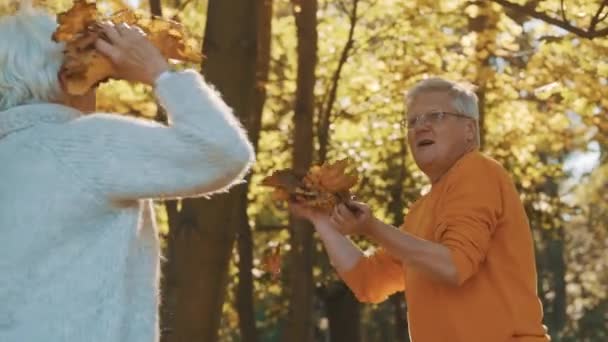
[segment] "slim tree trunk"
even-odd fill
[[[253,267],[253,241],[251,229],[246,212],[247,200],[246,192],[241,198],[241,206],[242,210],[239,214],[240,220],[237,244],[239,259],[238,265],[239,271],[239,281],[236,296],[236,304],[239,317],[239,326],[242,342],[258,342],[258,336],[255,321],[253,279],[251,271]],[[246,124],[252,141],[257,151],[263,109],[266,97],[266,85],[268,81],[271,45],[272,0],[261,0],[256,2],[255,6],[257,41],[257,54],[256,83],[252,109]]]
[[[162,17],[162,7],[161,0],[149,0],[150,11],[152,15],[160,17]]]
[[[331,342],[344,341],[356,342],[361,340],[360,325],[360,303],[345,284],[339,279],[326,286],[324,290],[325,294],[322,298],[325,302],[330,329]],[[349,33],[341,51],[337,66],[333,74],[323,102],[323,106],[318,114],[317,128],[316,132],[319,149],[317,160],[319,164],[326,162],[327,153],[330,149],[330,124],[334,115],[334,109],[343,69],[349,58],[355,42],[354,36],[359,17],[358,10],[359,0],[353,0],[351,7],[347,14],[350,22]],[[331,268],[326,254],[317,254],[322,264],[322,269],[327,270]]]
[[[170,318],[163,341],[217,341],[228,276],[228,268],[234,242],[246,208],[246,201],[241,200],[246,196],[247,188],[242,184],[233,188],[229,193],[216,195],[209,199],[198,199],[184,200],[174,225],[170,227],[167,250],[168,270],[165,275],[167,285],[165,299]],[[207,20],[202,52],[206,56],[203,67],[203,73],[207,81],[214,85],[239,118],[247,118],[253,105],[256,76],[256,20],[254,14],[256,0],[209,0]]]
[[[491,66],[490,60],[493,55],[494,51],[488,51],[488,47],[495,41],[498,34],[498,22],[500,18],[500,14],[497,10],[493,8],[491,3],[485,2],[480,2],[480,12],[477,17],[469,19],[469,29],[478,33],[474,58],[478,67],[476,76],[474,83],[478,88],[476,92],[479,100],[479,123],[480,147],[485,146],[485,131],[486,113],[485,109],[486,105],[486,100],[485,96],[487,85],[495,77],[495,72]]]
[[[336,282],[327,290],[325,301],[327,309],[327,313],[329,320],[330,342],[356,342],[361,341],[360,321],[360,307],[359,303],[350,289],[342,282]]]
[[[389,300],[393,307],[394,319],[395,331],[395,335],[396,341],[401,342],[410,342],[408,331],[408,323],[406,317],[406,305],[403,293],[397,293],[390,296]]]
[[[542,234],[545,245],[543,252],[546,260],[545,271],[550,273],[550,278],[551,288],[555,295],[549,302],[546,315],[546,321],[550,329],[552,340],[559,342],[561,340],[567,319],[567,315],[566,310],[567,306],[565,272],[566,274],[566,266],[564,258],[564,238],[565,240],[564,228],[560,222],[556,222],[552,217],[561,215],[560,210],[550,215],[546,213],[541,214],[545,222],[548,221],[559,226],[553,226],[549,229],[543,229]],[[543,192],[553,198],[557,198],[559,195],[558,185],[554,179],[549,179],[544,185]],[[547,158],[541,155],[541,158],[545,163]]]
[[[399,170],[393,186],[390,192],[390,200],[388,208],[393,218],[392,224],[396,227],[401,227],[404,220],[404,206],[403,193],[404,189],[403,185],[407,176],[406,159],[408,153],[407,142],[407,133],[406,128],[402,126],[401,128],[400,147],[398,157],[399,162],[397,166]],[[405,301],[403,293],[399,292],[391,296],[389,300],[393,307],[394,319],[394,325],[396,341],[405,342],[409,342],[408,327],[408,323],[406,318]]]
[[[298,55],[297,87],[294,119],[295,123],[295,131],[293,157],[293,166],[295,170],[305,171],[311,166],[313,151],[313,127],[315,70],[317,59],[317,0],[293,0],[295,20],[296,20],[298,45],[297,49]],[[287,326],[283,341],[290,342],[308,342],[313,341],[313,294],[314,290],[312,273],[313,259],[313,230],[309,222],[291,216],[290,221],[291,234],[290,239],[291,244],[289,273],[289,310]]]

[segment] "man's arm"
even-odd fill
[[[375,218],[368,231],[368,237],[382,246],[391,254],[403,262],[406,266],[422,270],[430,274],[451,285],[458,285],[458,276],[456,267],[449,249],[440,244],[418,238],[411,234],[401,231],[390,225],[386,224]]]
[[[307,218],[312,222],[326,250],[332,264],[340,276],[353,292],[359,301],[364,302],[376,303],[384,301],[389,295],[405,289],[404,269],[402,264],[394,257],[382,250],[378,251],[371,256],[367,256],[346,236],[339,232],[331,221],[329,215],[316,212],[301,205],[291,203],[292,212],[298,216]]]
[[[405,290],[405,269],[399,260],[384,250],[380,250],[370,256],[366,256],[350,239],[339,232],[328,221],[314,225],[323,243],[333,265],[340,276],[353,292],[360,302],[375,303],[383,302],[390,295],[396,292]]]
[[[447,181],[445,194],[440,203],[436,212],[422,214],[429,215],[436,215],[435,226],[431,227],[434,231],[433,241],[421,239],[383,223],[374,217],[367,205],[356,202],[350,203],[358,208],[358,215],[353,214],[345,205],[339,205],[334,212],[332,219],[338,228],[345,234],[363,234],[379,244],[409,267],[420,269],[451,285],[460,285],[476,273],[487,255],[492,235],[498,224],[498,219],[502,210],[501,187],[496,171],[482,161],[474,161],[457,170],[457,174]]]

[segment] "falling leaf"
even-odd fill
[[[281,271],[281,260],[280,245],[277,245],[266,251],[263,257],[262,261],[263,269],[267,272],[271,274],[273,281],[276,281]]]

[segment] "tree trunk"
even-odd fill
[[[230,193],[216,195],[209,199],[194,199],[184,200],[167,240],[167,253],[165,301],[168,320],[163,341],[217,341],[228,275],[228,268],[234,242],[246,208],[246,201],[241,200],[246,196],[247,188],[242,184],[233,188]],[[256,20],[254,14],[256,0],[209,0],[203,50],[205,57],[203,72],[207,81],[214,85],[239,118],[243,119],[250,115],[253,104],[256,75]]]
[[[401,131],[399,155],[397,157],[399,161],[397,177],[390,193],[391,194],[388,209],[393,218],[392,224],[396,227],[401,227],[404,221],[404,202],[403,195],[404,187],[403,185],[407,176],[406,159],[408,153],[407,142],[407,133],[406,128],[402,126]],[[393,307],[394,319],[394,327],[396,341],[403,342],[409,342],[408,325],[406,317],[405,301],[403,293],[399,292],[392,295],[389,300]],[[404,120],[406,114],[404,112]]]
[[[396,341],[401,342],[409,342],[408,324],[406,316],[406,305],[403,293],[399,292],[392,295],[389,300],[393,307],[394,319],[395,331],[395,335]]]
[[[293,157],[293,169],[305,172],[310,166],[312,161],[313,141],[313,126],[315,71],[317,59],[317,0],[302,1],[298,0],[293,0],[295,18],[297,27],[298,53],[298,65],[296,98],[294,119],[295,125],[295,131]],[[314,287],[312,274],[313,236],[313,230],[309,222],[290,216],[290,242],[291,246],[289,272],[289,310],[287,326],[284,336],[284,341],[291,342],[308,342],[313,341],[313,293]]]
[[[553,220],[553,217],[562,215],[559,210],[553,214],[541,213],[546,223],[547,221],[560,226],[553,226],[549,229],[543,229],[543,238],[545,246],[544,250],[541,252],[545,254],[545,271],[550,273],[551,290],[554,292],[555,296],[549,301],[545,320],[550,329],[552,340],[557,342],[561,341],[562,333],[566,325],[567,315],[566,310],[567,306],[566,295],[566,283],[565,279],[566,267],[564,256],[564,228],[561,222]],[[552,198],[558,198],[559,194],[558,184],[552,179],[548,179],[544,186],[543,192]],[[541,158],[545,163],[547,158],[541,155]]]
[[[551,329],[550,333],[553,341],[559,342],[566,324],[567,319],[566,306],[567,308],[566,295],[566,283],[565,279],[566,267],[564,260],[564,227],[554,227],[551,235],[548,239],[547,246],[545,251],[549,269],[550,269],[553,286],[551,288],[554,290],[555,296],[550,304],[550,311],[547,316],[546,320]]]
[[[329,322],[330,338],[330,342],[357,342],[361,340],[361,334],[359,322],[360,320],[360,307],[359,303],[350,290],[343,282],[335,282],[327,292],[325,300]]]
[[[239,271],[239,281],[236,296],[236,304],[239,317],[239,326],[242,342],[258,342],[258,336],[255,322],[253,277],[251,272],[253,267],[253,241],[251,229],[246,213],[246,209],[248,200],[246,194],[242,198],[239,229],[237,244],[239,259],[238,265]],[[266,86],[268,79],[270,60],[272,9],[272,0],[256,1],[257,51],[256,84],[252,111],[246,123],[252,142],[257,151],[263,109],[266,97]]]
[[[161,0],[149,0],[150,11],[152,15],[160,17],[162,17],[162,7]]]
[[[473,18],[469,18],[469,29],[478,33],[474,58],[478,67],[476,73],[474,82],[477,87],[476,93],[479,101],[478,105],[479,109],[479,120],[480,150],[485,144],[486,100],[485,95],[487,86],[496,74],[491,65],[490,61],[495,51],[488,51],[488,46],[492,45],[498,34],[498,22],[500,18],[500,14],[497,10],[493,8],[491,3],[485,2],[480,2],[480,12],[478,16]]]
[[[331,342],[340,341],[356,342],[361,340],[360,303],[345,284],[339,279],[326,286],[324,290],[325,294],[322,299],[324,300],[330,328],[330,338]],[[316,134],[319,147],[317,162],[322,165],[325,161],[330,147],[330,124],[334,113],[333,109],[336,101],[343,69],[349,58],[355,42],[354,34],[359,19],[358,12],[359,0],[353,0],[352,6],[348,14],[350,24],[348,36],[341,51],[337,66],[332,76],[330,85],[326,93],[321,110],[318,114],[318,120]],[[334,272],[330,265],[327,255],[318,253],[323,271],[329,271]]]

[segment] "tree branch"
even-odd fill
[[[555,18],[545,13],[536,11],[535,9],[529,6],[521,5],[512,3],[506,0],[490,0],[501,5],[506,8],[523,13],[529,16],[559,27],[569,32],[573,33],[582,38],[591,39],[599,37],[608,36],[608,27],[600,30],[595,30],[596,25],[600,22],[599,18],[604,7],[608,4],[608,0],[604,0],[599,10],[592,21],[592,25],[586,30],[573,25],[568,22]]]
[[[274,232],[282,230],[287,230],[289,227],[285,225],[272,225],[268,224],[264,225],[263,224],[259,224],[255,226],[255,231],[260,233],[261,232]]]
[[[325,161],[327,153],[329,140],[329,130],[331,115],[336,98],[340,78],[343,67],[350,55],[354,42],[354,34],[358,19],[358,8],[359,0],[354,0],[349,16],[350,26],[347,40],[342,50],[338,65],[333,75],[330,89],[328,93],[327,102],[323,104],[324,109],[320,114],[317,133],[319,142],[319,162],[322,163]],[[341,8],[346,11],[345,7]]]
[[[187,0],[183,2],[179,5],[179,7],[171,18],[171,20],[178,21],[178,17],[180,13],[181,14],[186,7],[186,6],[192,2],[192,0]]]
[[[595,32],[595,29],[597,25],[600,20],[600,16],[602,13],[604,9],[608,4],[608,0],[604,0],[600,6],[599,6],[598,10],[594,16],[591,21],[590,26],[588,31],[591,32]]]

